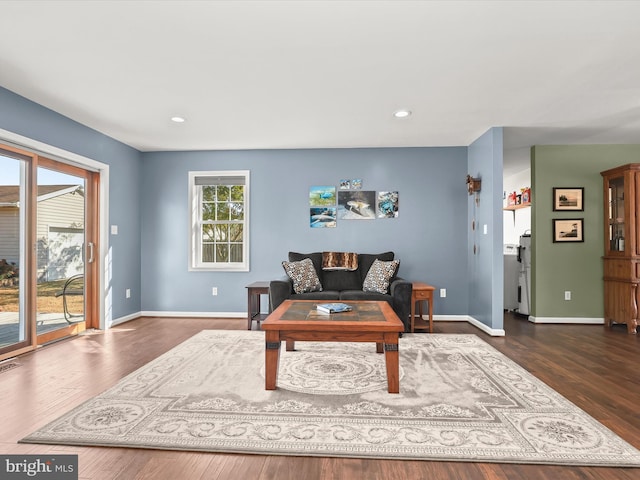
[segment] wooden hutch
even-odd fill
[[[604,315],[605,325],[610,327],[612,323],[625,323],[629,334],[635,334],[638,323],[638,304],[640,304],[640,223],[637,218],[640,208],[640,163],[625,165],[602,172],[604,187],[604,255],[603,259],[604,275]]]

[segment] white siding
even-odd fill
[[[4,259],[9,263],[19,263],[19,209],[16,207],[0,207],[0,259]]]
[[[84,196],[77,192],[61,195],[38,202],[37,219],[38,267],[38,278],[42,281],[48,281],[71,276],[81,270],[82,258],[82,248],[84,225]],[[50,244],[64,239],[64,245]],[[59,236],[61,231],[70,234],[63,237]],[[65,258],[61,258],[61,253],[65,253]]]

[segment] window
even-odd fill
[[[245,271],[249,271],[249,171],[211,171],[207,172],[189,172],[189,182],[191,217],[190,270]]]

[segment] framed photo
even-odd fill
[[[388,191],[384,192],[378,192],[377,197],[377,218],[397,218],[399,211],[399,195],[398,191]]]
[[[584,242],[583,219],[553,219],[553,243],[568,242]]]
[[[311,207],[334,206],[336,205],[336,190],[335,186],[311,186],[309,193],[309,203]]]
[[[310,228],[336,228],[337,211],[336,207],[310,207]]]
[[[584,211],[583,197],[584,195],[584,187],[578,187],[572,188],[564,187],[553,187],[553,211]]]
[[[338,191],[338,219],[353,220],[372,220],[376,218],[375,212],[376,206],[376,200],[375,191],[352,190],[348,191]]]

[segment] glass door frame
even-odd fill
[[[98,249],[98,214],[99,210],[97,193],[99,182],[98,174],[76,166],[65,164],[40,155],[37,159],[37,166],[58,172],[69,174],[84,179],[85,198],[84,219],[84,243],[83,247],[84,269],[84,321],[73,323],[55,330],[37,335],[37,344],[41,345],[56,340],[77,334],[88,328],[99,328],[99,322],[96,315],[97,309],[96,289],[97,268],[96,253]],[[34,246],[37,239],[33,238]]]
[[[35,312],[36,298],[34,289],[29,286],[35,285],[36,279],[35,257],[33,249],[28,247],[34,244],[31,239],[35,236],[35,210],[31,193],[34,189],[37,160],[37,155],[27,151],[4,144],[0,144],[0,151],[5,156],[25,163],[20,167],[21,173],[19,183],[20,188],[19,237],[19,303],[18,320],[19,328],[24,328],[25,339],[0,348],[0,360],[7,358],[32,350],[36,345],[36,331]]]
[[[105,164],[28,139],[0,129],[0,151],[6,152],[9,156],[25,161],[24,172],[25,196],[24,207],[24,236],[21,242],[21,281],[25,285],[21,303],[22,314],[26,323],[25,340],[0,349],[0,361],[34,350],[38,345],[54,339],[38,338],[36,327],[36,303],[37,265],[36,261],[37,189],[37,166],[52,165],[76,173],[81,172],[86,179],[86,189],[92,197],[92,202],[86,202],[85,217],[86,238],[90,238],[94,245],[92,251],[95,261],[85,266],[85,273],[88,277],[85,286],[85,310],[86,328],[108,328],[111,322],[105,319],[105,311],[110,311],[110,305],[105,305],[105,300],[110,297],[106,293],[110,280],[100,274],[109,260],[104,253],[109,251],[106,230],[109,167]],[[40,155],[42,151],[49,154]]]

